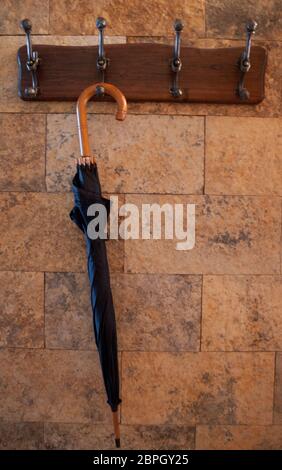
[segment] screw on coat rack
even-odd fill
[[[32,86],[25,89],[25,95],[31,98],[36,97],[39,91],[37,73],[36,73],[38,65],[40,60],[37,52],[32,50],[31,33],[32,29],[32,25],[29,19],[23,19],[20,24],[26,35],[27,58],[26,65],[29,72],[31,72]]]
[[[250,69],[251,66],[250,59],[251,44],[252,36],[256,32],[257,24],[255,20],[249,20],[246,26],[246,30],[247,34],[245,50],[243,52],[239,60],[239,66],[241,73],[237,89],[237,93],[242,101],[245,101],[249,99],[250,95],[249,91],[245,88],[244,83],[246,74]]]
[[[106,26],[106,20],[102,17],[98,17],[96,21],[96,26],[99,32],[98,45],[98,57],[96,62],[97,66],[98,69],[100,73],[100,77],[99,81],[101,82],[105,82],[105,72],[108,65],[109,59],[106,58],[104,48],[104,30]],[[98,86],[96,90],[96,95],[101,97],[103,96],[105,91],[102,86]]]
[[[174,75],[173,78],[173,83],[171,89],[170,87],[170,91],[171,95],[175,98],[178,98],[182,96],[182,91],[179,87],[179,73],[181,69],[182,65],[182,62],[180,56],[180,43],[181,41],[180,36],[184,26],[180,19],[176,19],[174,25],[175,34],[174,55],[173,59],[170,62],[171,68]]]

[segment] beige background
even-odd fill
[[[34,43],[71,44],[97,44],[95,18],[100,14],[108,20],[107,42],[154,41],[172,43],[172,22],[176,16],[186,22],[182,43],[202,47],[244,45],[244,21],[251,16],[259,22],[256,43],[266,47],[269,55],[266,82],[266,100],[254,107],[195,104],[130,103],[126,121],[118,124],[113,117],[114,105],[101,103],[91,106],[90,126],[91,144],[98,160],[104,192],[120,195],[120,202],[196,202],[197,241],[193,251],[177,253],[171,241],[108,241],[113,290],[118,322],[122,394],[121,421],[123,448],[182,449],[253,449],[282,448],[282,305],[281,258],[282,135],[281,120],[281,44],[282,40],[281,5],[280,0],[141,0],[86,0],[71,2],[64,0],[2,0],[0,23],[0,87],[1,171],[0,176],[1,220],[0,276],[1,288],[0,343],[0,448],[40,448],[110,448],[113,442],[110,410],[106,403],[93,337],[83,238],[67,216],[73,203],[70,188],[78,146],[74,103],[25,103],[17,97],[16,51],[25,42],[18,24],[21,18],[30,17],[34,27]]]

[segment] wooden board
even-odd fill
[[[166,101],[232,103],[241,103],[236,91],[240,74],[238,62],[244,47],[209,49],[202,49],[182,46],[181,51],[182,68],[180,74],[180,86],[184,95],[180,98],[174,98],[169,91],[172,84],[173,73],[170,68],[173,48],[167,45],[147,44],[120,44],[106,45],[105,49],[106,55],[110,60],[106,73],[106,81],[114,84],[124,93],[128,101]],[[34,45],[33,50],[38,51],[41,61],[37,71],[40,91],[37,97],[31,98],[25,97],[24,89],[31,84],[31,77],[26,67],[26,46],[22,46],[18,52],[19,78],[18,89],[19,95],[22,99],[42,100],[75,101],[83,89],[101,79],[96,67],[96,60],[98,52],[98,46],[66,46]],[[251,69],[246,75],[245,85],[250,93],[250,98],[246,103],[253,104],[258,103],[264,99],[264,80],[267,54],[265,49],[260,46],[252,46],[251,53]],[[107,97],[102,99],[111,99]]]

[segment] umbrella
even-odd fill
[[[87,256],[88,274],[90,282],[94,332],[101,365],[102,373],[109,404],[112,409],[116,446],[120,448],[120,435],[118,417],[118,406],[121,401],[119,395],[119,379],[117,349],[117,337],[114,307],[110,284],[109,268],[107,258],[105,239],[99,235],[98,238],[89,237],[87,230],[89,222],[94,218],[87,215],[89,206],[95,203],[101,204],[108,216],[110,208],[109,200],[102,196],[97,167],[95,160],[91,155],[89,146],[86,108],[88,100],[97,92],[105,92],[110,95],[117,101],[118,108],[115,119],[124,120],[126,116],[127,102],[121,91],[113,85],[105,83],[97,83],[90,86],[83,91],[77,101],[77,115],[81,156],[77,163],[77,171],[73,179],[74,207],[70,214],[71,219],[75,222],[85,235]],[[106,228],[98,226],[100,235],[100,229]]]

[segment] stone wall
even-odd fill
[[[130,103],[127,119],[121,124],[113,119],[113,104],[94,103],[91,107],[90,126],[92,147],[98,159],[103,189],[109,194],[118,194],[121,202],[196,202],[196,247],[191,251],[177,252],[170,241],[109,241],[110,263],[119,332],[119,353],[122,388],[121,427],[123,448],[256,449],[282,447],[282,344],[281,221],[282,172],[281,165],[281,63],[281,2],[277,0],[141,0],[81,0],[75,3],[64,0],[2,0],[0,18],[0,82],[1,168],[0,180],[1,216],[1,281],[0,358],[1,365],[0,448],[88,448],[97,449],[110,448],[113,444],[111,417],[105,398],[93,337],[83,238],[68,216],[72,203],[70,183],[79,149],[78,144],[74,103],[25,103],[17,97],[16,49],[25,42],[19,27],[19,19],[30,17],[34,26],[34,43],[78,45],[97,44],[95,18],[101,14],[108,20],[107,43],[149,41],[172,43],[172,22],[177,16],[186,22],[183,43],[200,47],[244,45],[244,21],[251,16],[259,22],[256,43],[266,46],[269,54],[266,82],[266,99],[256,107],[195,104]]]

